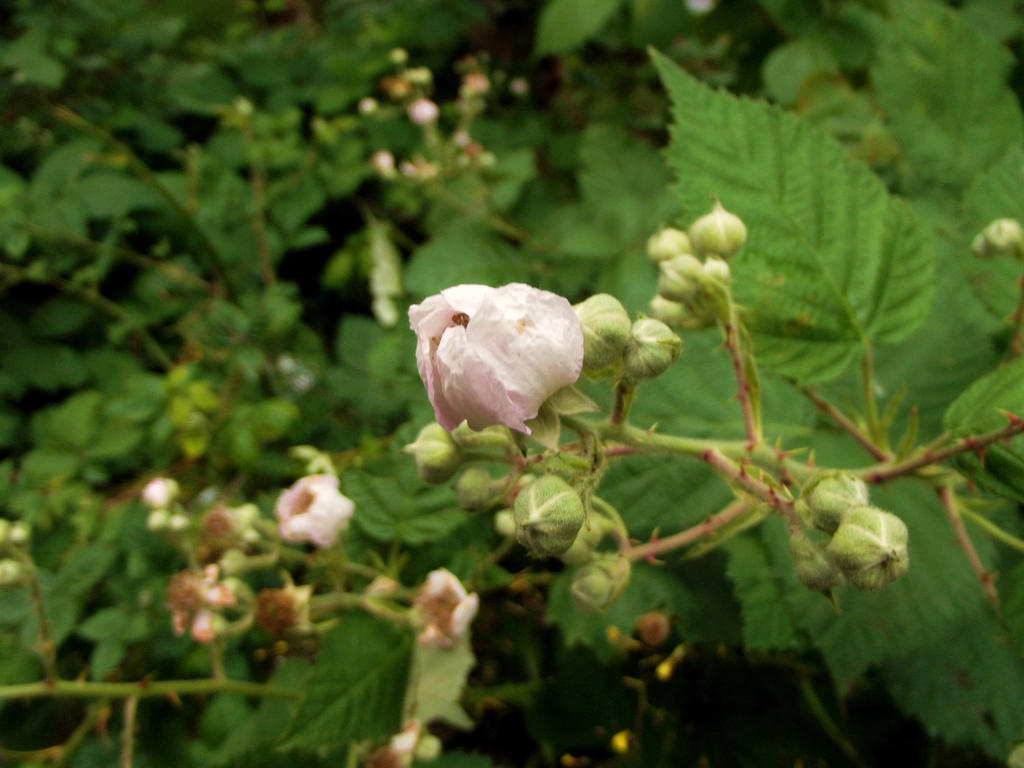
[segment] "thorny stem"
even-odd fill
[[[993,538],[1019,551],[1024,552],[1024,540],[1012,535],[983,516],[967,507],[961,506],[957,508],[963,518],[965,517],[984,531]]]
[[[791,526],[796,524],[794,508],[794,501],[781,495],[774,487],[750,475],[744,466],[733,461],[716,449],[708,449],[701,453],[700,458],[715,469],[734,485],[739,487],[776,509],[785,517]]]
[[[991,574],[986,570],[975,549],[963,524],[954,492],[948,485],[944,485],[936,489],[945,509],[949,520],[955,532],[957,543],[964,552],[971,567],[981,584],[986,597],[993,606],[998,607],[998,597]]]
[[[129,696],[124,703],[124,713],[122,731],[122,747],[120,763],[120,768],[132,768],[133,759],[135,722],[138,700],[137,696]]]
[[[76,680],[56,680],[14,685],[0,686],[0,701],[49,697],[54,698],[173,698],[189,695],[204,695],[214,693],[235,693],[247,696],[298,699],[302,694],[298,690],[265,684],[224,678],[209,678],[205,679],[171,680],[156,682],[143,681],[135,682],[91,682]]]
[[[618,381],[615,387],[615,397],[612,410],[609,419],[609,423],[613,425],[620,425],[624,423],[628,420],[629,413],[635,394],[635,384],[623,381]]]
[[[1009,414],[1010,424],[999,430],[973,437],[966,437],[943,449],[933,451],[926,448],[917,455],[898,463],[887,466],[870,467],[855,473],[868,483],[877,484],[902,476],[911,474],[922,468],[937,464],[959,454],[971,451],[982,451],[988,445],[1024,432],[1024,420]]]
[[[754,414],[750,396],[750,384],[747,380],[743,364],[741,344],[735,321],[731,319],[721,327],[725,337],[725,345],[729,352],[732,363],[733,371],[737,386],[737,397],[743,417],[744,425],[748,446],[752,448],[760,442],[761,438],[755,422]]]
[[[750,509],[751,505],[745,501],[737,500],[718,513],[709,516],[699,523],[685,530],[662,539],[655,539],[645,544],[626,549],[624,555],[632,560],[652,559],[668,551],[685,546],[693,542],[708,536],[723,526],[739,517]]]
[[[892,455],[878,446],[865,432],[848,417],[826,399],[822,397],[811,387],[805,387],[800,390],[817,408],[828,416],[838,426],[847,432],[879,462],[886,462],[892,460]]]

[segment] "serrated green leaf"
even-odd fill
[[[316,671],[304,688],[305,696],[296,709],[285,746],[311,748],[340,745],[356,740],[384,738],[396,733],[401,725],[402,706],[409,672],[412,634],[395,628],[391,624],[360,614],[346,614],[336,628],[323,637],[317,657]]]
[[[522,277],[522,263],[519,253],[487,227],[477,222],[469,221],[455,224],[438,233],[429,241],[415,250],[410,258],[404,278],[406,286],[410,293],[429,296],[453,285],[463,283],[478,283],[492,285],[500,285]]]
[[[733,584],[736,596],[742,608],[744,646],[750,650],[784,650],[801,647],[798,631],[791,614],[791,608],[784,601],[784,585],[780,584],[764,545],[756,535],[744,535],[732,539],[723,546],[729,557],[727,573]]]
[[[998,429],[1008,423],[1002,410],[1024,419],[1024,356],[996,369],[975,382],[950,405],[943,418],[947,428],[956,435],[974,435]],[[980,485],[994,492],[1024,502],[1024,435],[1019,434],[1007,442],[993,444],[987,447],[983,455],[968,453],[960,455],[956,461]]]
[[[549,0],[542,11],[538,23],[535,54],[539,56],[567,52],[575,49],[599,31],[622,3],[622,0]]]
[[[1024,223],[1024,147],[1018,145],[1009,150],[998,162],[977,177],[964,198],[965,229],[967,238],[973,238],[995,219],[1013,218]],[[1011,258],[978,258],[969,252],[968,239],[959,244],[959,263],[968,277],[972,291],[996,319],[1003,321],[1011,316],[1019,300],[1020,292],[1018,281],[1021,275],[1021,263]]]
[[[443,488],[426,488],[416,475],[411,460],[401,462],[391,477],[379,477],[359,472],[345,474],[341,484],[344,491],[356,504],[355,523],[372,538],[381,542],[401,541],[414,546],[443,538],[467,521],[467,514],[459,509],[450,490]]]
[[[905,203],[889,196],[880,180],[863,165],[849,158],[838,144],[818,128],[766,104],[735,97],[700,83],[656,51],[653,57],[673,102],[675,119],[668,158],[679,179],[677,188],[691,217],[708,211],[713,195],[745,221],[750,236],[746,245],[733,260],[737,302],[745,308],[759,363],[768,370],[808,383],[838,377],[856,363],[867,343],[890,344],[905,338],[926,317],[933,290],[933,254],[916,216]]]
[[[880,48],[871,75],[875,93],[915,173],[923,179],[962,187],[974,174],[990,165],[1012,145],[1024,139],[1024,119],[1016,96],[1006,83],[1014,59],[1009,51],[962,19],[958,13],[940,4],[921,0],[903,0],[891,7],[895,13],[894,36]]]

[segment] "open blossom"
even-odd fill
[[[282,492],[275,507],[275,513],[279,522],[279,530],[283,539],[290,542],[307,541],[321,548],[333,545],[338,535],[347,525],[354,512],[354,503],[338,491],[338,479],[332,475],[311,475],[302,478]]]
[[[439,108],[434,102],[426,98],[419,98],[412,102],[408,108],[408,115],[411,121],[418,125],[427,125],[436,122],[439,116]]]
[[[429,573],[415,600],[415,604],[423,621],[424,627],[418,638],[419,642],[428,645],[451,646],[455,640],[464,634],[477,613],[479,605],[478,594],[468,594],[458,578],[446,569],[442,568]]]
[[[499,423],[530,435],[526,421],[535,417],[544,401],[558,390],[575,382],[581,373],[583,358],[583,335],[579,319],[566,298],[520,283],[513,283],[497,288],[472,284],[453,286],[409,308],[410,325],[418,336],[417,365],[438,422],[449,431],[465,420],[474,431]]]

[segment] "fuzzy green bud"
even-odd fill
[[[461,424],[451,431],[450,435],[457,447],[467,451],[480,451],[487,452],[497,450],[503,450],[509,446],[512,440],[509,431],[506,427],[498,425],[489,426],[481,430],[472,430],[465,421]]]
[[[576,571],[570,589],[570,595],[576,608],[580,611],[598,613],[604,611],[621,595],[628,585],[631,569],[629,560],[618,555],[607,555],[594,559]]]
[[[17,521],[11,525],[7,537],[7,542],[11,545],[17,547],[25,546],[31,540],[31,527],[26,523],[22,521]]]
[[[798,531],[790,536],[789,543],[794,562],[797,577],[800,582],[809,588],[816,591],[825,592],[841,584],[843,580],[843,576],[839,569],[828,557],[823,547],[809,538],[804,531]]]
[[[703,255],[714,254],[726,259],[732,256],[745,243],[747,235],[746,227],[739,217],[727,211],[716,198],[712,211],[694,222],[689,231],[690,240],[697,253]]]
[[[414,442],[402,448],[402,452],[412,456],[414,460],[418,476],[426,483],[435,485],[443,483],[452,478],[463,462],[463,455],[451,435],[438,423],[433,422],[421,428]]]
[[[461,508],[471,511],[482,511],[492,504],[496,497],[497,488],[488,471],[482,467],[468,467],[460,475],[455,484],[455,493]]]
[[[700,295],[703,270],[701,262],[691,254],[683,254],[661,263],[659,267],[660,271],[657,288],[658,295],[671,301],[691,303]]]
[[[591,513],[588,521],[581,527],[572,545],[559,557],[566,565],[577,565],[585,563],[592,559],[607,529],[607,525],[604,519]]]
[[[585,513],[581,499],[574,489],[562,478],[548,474],[536,480],[521,491],[517,497],[514,506],[514,514],[517,540],[537,557],[547,557],[558,556],[570,548],[584,522]]]
[[[974,240],[971,245],[971,250],[974,255],[981,257],[986,257],[1006,255],[1024,259],[1024,230],[1016,219],[1004,218],[991,222]]]
[[[686,233],[678,229],[668,227],[662,229],[648,239],[646,246],[647,254],[651,261],[657,264],[671,259],[686,253],[690,253],[692,249],[690,240]]]
[[[851,509],[844,517],[826,550],[830,558],[842,572],[852,586],[863,591],[877,591],[904,575],[910,566],[907,545],[908,533],[905,524],[896,516],[871,506],[862,506]]]
[[[152,532],[160,532],[168,529],[170,521],[171,513],[164,509],[157,509],[150,512],[147,518],[147,529]]]
[[[704,276],[712,281],[724,284],[728,284],[731,275],[729,266],[725,260],[713,256],[709,256],[703,265],[702,270]]]
[[[619,300],[608,294],[597,294],[576,305],[575,310],[581,324],[584,340],[584,356],[583,369],[586,374],[596,377],[613,370],[621,360],[624,349],[630,337],[631,323],[628,314]]]
[[[624,377],[631,380],[653,378],[663,373],[679,357],[682,347],[682,341],[670,328],[661,321],[651,318],[642,318],[633,323],[630,342],[625,349],[623,371]]]
[[[501,509],[495,513],[493,523],[494,530],[499,535],[505,538],[511,538],[515,536],[516,528],[514,514],[511,509]]]
[[[838,528],[847,512],[856,507],[866,506],[869,502],[869,493],[867,485],[861,479],[840,471],[825,472],[813,478],[803,486],[801,497],[806,506],[808,524],[830,535]]]
[[[21,585],[25,576],[25,569],[23,565],[14,559],[7,558],[0,560],[0,588],[16,587]]]

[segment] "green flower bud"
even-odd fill
[[[606,521],[595,514],[591,514],[588,521],[582,525],[572,545],[559,557],[566,565],[580,565],[591,560],[607,530]]]
[[[471,511],[480,511],[485,509],[493,503],[497,495],[497,491],[500,484],[496,484],[492,479],[489,472],[482,467],[468,467],[460,475],[455,484],[455,492],[460,505],[464,509]]]
[[[9,558],[0,560],[0,588],[6,588],[20,586],[25,576],[25,570],[23,565],[17,561]]]
[[[910,566],[907,545],[908,534],[906,526],[898,517],[870,506],[852,508],[844,517],[827,548],[828,555],[845,576],[852,586],[862,591],[877,591],[905,574]]]
[[[627,379],[636,380],[652,378],[662,374],[679,357],[682,347],[681,339],[662,322],[651,318],[641,318],[633,324],[632,335],[624,356],[623,374]]]
[[[810,539],[804,531],[798,531],[790,536],[789,543],[794,562],[797,578],[802,584],[815,591],[826,592],[842,583],[843,575],[837,567],[828,557],[823,547]]]
[[[1017,744],[1011,752],[1007,760],[1007,768],[1024,768],[1024,742]]]
[[[414,442],[402,448],[402,452],[412,456],[415,462],[418,475],[425,483],[434,485],[443,483],[450,479],[460,467],[463,461],[462,453],[450,434],[439,423],[433,422],[421,428]]]
[[[478,451],[503,450],[508,447],[511,441],[511,437],[507,428],[499,425],[490,426],[480,430],[472,430],[465,421],[451,431],[450,435],[457,447],[469,451]]]
[[[801,500],[806,504],[808,523],[814,527],[828,534],[834,533],[841,523],[844,517],[852,508],[864,506],[869,503],[869,494],[867,485],[861,479],[840,471],[825,472],[813,478],[803,486]]]
[[[621,595],[628,585],[631,568],[629,560],[618,555],[606,555],[593,560],[577,570],[570,587],[570,595],[576,608],[580,611],[598,613],[604,611]]]
[[[558,476],[548,475],[538,479],[522,490],[517,497],[514,506],[514,514],[517,540],[537,557],[550,557],[562,554],[572,545],[585,519],[585,513],[580,497],[567,482]]]
[[[993,220],[974,240],[970,249],[975,256],[984,257],[1007,255],[1024,259],[1024,230],[1016,219],[1009,218]]]
[[[166,510],[162,509],[158,509],[150,512],[147,518],[147,529],[152,532],[159,532],[165,530],[169,527],[171,514]]]
[[[415,756],[417,761],[430,762],[436,760],[441,754],[443,750],[443,745],[440,739],[432,734],[428,733],[424,733],[419,739],[415,748]]]
[[[747,235],[746,227],[740,218],[726,210],[716,198],[712,211],[699,219],[690,227],[689,236],[694,249],[701,255],[715,254],[726,259],[733,255],[745,243]]]
[[[630,337],[631,324],[628,313],[616,298],[607,294],[597,294],[576,305],[575,310],[582,326],[584,341],[584,358],[583,369],[586,374],[596,377],[613,369],[621,360],[623,351]]]
[[[495,532],[499,535],[505,538],[512,538],[516,532],[516,527],[514,515],[512,509],[502,509],[495,513],[493,524]]]
[[[705,262],[702,269],[704,276],[716,282],[727,284],[730,279],[730,269],[727,262],[724,260],[710,255]]]
[[[17,521],[11,526],[7,535],[7,542],[13,546],[18,547],[26,545],[31,540],[31,527],[26,523],[22,521]]]
[[[668,261],[661,262],[657,290],[659,296],[672,301],[691,303],[700,296],[701,289],[701,277],[703,273],[702,263],[695,257],[689,254],[682,254]]]
[[[690,240],[686,233],[678,229],[668,227],[662,229],[648,239],[646,249],[648,256],[652,262],[657,263],[666,261],[682,254],[690,253],[692,249]]]
[[[180,533],[188,530],[191,526],[191,522],[188,516],[178,513],[174,513],[168,519],[166,528],[173,532]]]
[[[219,561],[219,565],[222,572],[227,576],[237,576],[245,573],[249,568],[248,557],[240,549],[234,548],[230,548],[221,557]]]

